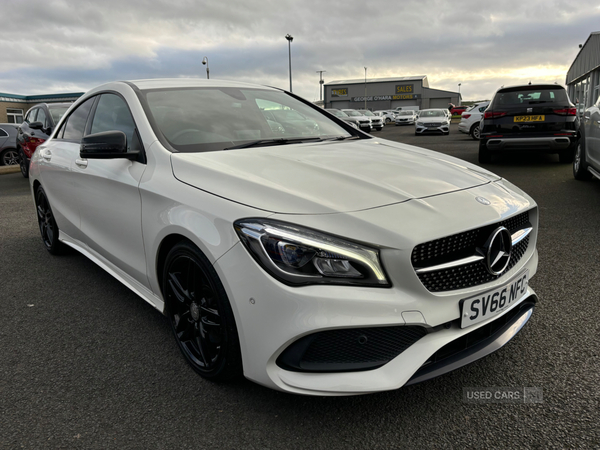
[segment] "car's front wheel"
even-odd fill
[[[585,140],[581,138],[576,149],[573,161],[573,174],[575,179],[582,181],[586,181],[591,179],[592,175],[587,169],[588,166],[585,155]]]
[[[178,345],[186,360],[198,374],[205,378],[216,381],[227,380],[242,374],[241,354],[238,335],[232,310],[224,288],[216,272],[206,257],[194,245],[187,241],[182,241],[174,246],[167,255],[163,273],[163,294],[167,316]]]
[[[59,240],[59,229],[54,218],[49,201],[42,186],[38,186],[36,193],[36,203],[38,223],[43,243],[49,253],[54,255],[61,254],[64,250],[64,245]]]
[[[22,149],[19,149],[19,163],[21,172],[24,178],[29,178],[29,161]]]

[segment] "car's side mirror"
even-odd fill
[[[136,160],[139,155],[139,151],[127,152],[127,138],[124,132],[120,131],[106,131],[85,136],[82,140],[80,146],[80,157],[91,159],[108,159],[123,158],[132,160]]]
[[[43,127],[43,123],[38,121],[37,121],[30,123],[29,126],[32,129],[41,130]]]

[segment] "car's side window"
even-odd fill
[[[69,115],[64,126],[63,125],[64,131],[62,138],[68,140],[74,140],[79,142],[82,139],[89,114],[94,101],[96,100],[94,96],[83,103]],[[56,135],[60,137],[60,132]]]
[[[92,122],[90,133],[94,134],[107,131],[123,131],[127,137],[127,143],[128,151],[134,151],[141,150],[140,142],[137,135],[135,123],[127,105],[123,99],[117,95],[113,94],[102,94],[97,105]]]
[[[33,108],[35,109],[30,110],[27,114],[24,121],[29,124],[35,121],[38,110],[38,108]]]
[[[0,128],[0,137],[7,137],[8,135],[8,134],[4,129]]]
[[[49,126],[48,120],[45,111],[41,108],[39,108],[36,120],[37,121],[42,123],[44,128],[48,128]]]

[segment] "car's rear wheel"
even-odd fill
[[[582,181],[586,181],[591,179],[592,175],[587,169],[588,165],[586,161],[585,152],[585,140],[581,138],[576,149],[573,161],[573,174],[575,179]]]
[[[487,147],[487,141],[481,140],[479,142],[479,153],[478,157],[479,163],[484,164],[490,163],[491,161],[491,153],[489,149]]]
[[[17,151],[13,148],[3,150],[0,154],[0,165],[5,166],[15,165],[19,164],[19,159]]]
[[[54,218],[48,199],[42,186],[38,186],[36,193],[36,205],[38,222],[42,240],[44,245],[50,254],[56,255],[64,252],[64,245],[59,240],[59,229]]]
[[[167,255],[163,273],[163,294],[166,305],[166,313],[178,345],[186,360],[198,374],[205,378],[216,381],[227,380],[242,374],[241,354],[238,335],[232,310],[224,288],[216,272],[208,260],[194,245],[187,241],[182,241],[174,246]]]
[[[571,144],[567,149],[560,152],[559,153],[559,162],[567,164],[568,163],[572,163],[574,160],[574,156],[577,150],[578,146],[578,142],[574,142],[576,143]]]
[[[477,123],[471,127],[470,133],[471,137],[475,140],[479,140],[480,138],[480,125]]]
[[[19,163],[21,172],[24,178],[29,178],[29,161],[21,148],[19,151]]]

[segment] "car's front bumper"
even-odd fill
[[[419,134],[434,133],[441,133],[445,134],[449,132],[449,125],[444,125],[433,127],[425,125],[415,125],[415,132]]]
[[[260,384],[283,391],[313,395],[348,395],[396,389],[422,376],[426,367],[432,367],[431,358],[444,347],[499,320],[535,294],[529,287],[513,306],[498,315],[466,328],[460,328],[461,301],[502,286],[526,269],[533,278],[537,268],[538,257],[535,245],[537,234],[537,214],[534,209],[531,218],[534,229],[529,246],[519,263],[497,280],[477,286],[445,292],[429,292],[416,275],[410,259],[411,243],[400,244],[399,236],[395,239],[400,249],[382,249],[381,259],[392,285],[386,288],[317,285],[298,287],[288,286],[276,280],[264,271],[241,244],[236,245],[215,263],[232,305],[240,338],[245,376]],[[423,328],[426,334],[383,365],[369,370],[327,372],[297,371],[278,363],[279,357],[293,344],[307,336],[326,331],[406,326]],[[428,199],[426,208],[418,201],[341,216],[351,229],[362,223],[355,236],[357,240],[376,243],[369,235],[367,220],[385,225],[377,231],[383,241],[389,241],[388,234],[397,232],[402,216],[408,230],[416,226],[408,218],[421,214],[420,223],[434,223],[433,217],[440,217],[438,212],[447,210],[449,202],[463,204],[460,215],[453,213],[445,217],[442,236],[486,223],[496,223],[504,208],[484,207],[473,199],[474,195],[497,199],[500,191],[492,184]],[[294,223],[327,231],[333,217],[295,216]],[[473,354],[454,354],[455,361],[446,360],[442,366],[436,356],[436,373],[454,368],[456,361],[467,363],[473,360]],[[430,235],[420,237],[426,242],[441,234],[439,225],[421,229]],[[274,215],[274,219],[287,220],[291,218]],[[524,201],[513,197],[514,206]]]

